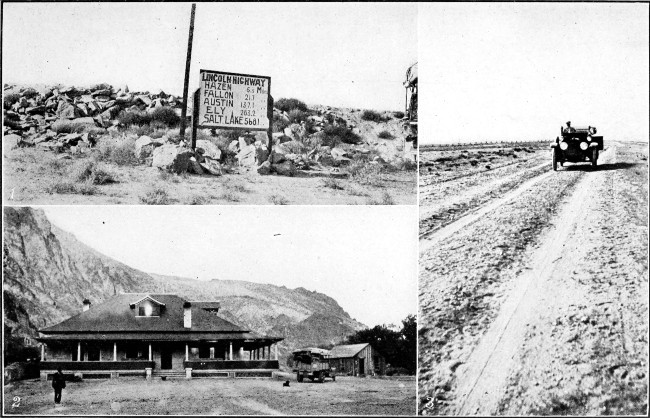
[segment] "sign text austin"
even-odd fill
[[[239,128],[249,130],[268,130],[270,126],[268,114],[268,106],[271,78],[264,76],[248,75],[205,70],[200,70],[198,126],[202,128],[213,128],[228,129]]]

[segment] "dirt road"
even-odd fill
[[[582,165],[568,165],[564,170],[539,175],[501,198],[477,209],[461,220],[424,237],[421,247],[420,304],[420,412],[424,414],[625,414],[644,413],[647,407],[648,309],[647,144],[616,144],[603,154],[596,171]]]
[[[110,380],[70,382],[64,390],[62,404],[55,406],[53,402],[53,392],[49,382],[34,380],[17,382],[5,388],[5,413],[29,415],[53,414],[64,415],[234,415],[414,415],[416,406],[414,378],[388,379],[337,377],[336,382],[314,383],[297,383],[294,379],[287,388],[283,386],[283,380],[259,379],[202,379],[161,381],[157,379],[148,382],[140,378],[123,378]],[[21,397],[13,409],[11,400],[16,396]]]

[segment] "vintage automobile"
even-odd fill
[[[293,358],[293,372],[296,372],[297,382],[302,382],[306,378],[320,383],[324,382],[324,378],[330,378],[335,381],[334,369],[330,367],[329,356],[329,351],[322,349],[311,347],[297,350],[292,352]]]
[[[566,127],[561,127],[561,137],[557,137],[555,142],[551,143],[552,153],[552,167],[556,172],[558,163],[563,166],[564,162],[579,162],[590,161],[593,167],[597,166],[599,151],[603,150],[603,137],[594,135],[598,132],[595,127],[589,126],[585,128],[575,128],[568,122]]]

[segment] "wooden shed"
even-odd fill
[[[368,343],[361,344],[339,345],[331,349],[330,354],[330,365],[336,369],[336,374],[355,376],[365,376],[384,375],[386,370],[386,365],[385,358]]]

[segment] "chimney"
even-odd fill
[[[184,328],[191,328],[192,319],[191,310],[191,303],[187,301],[183,304],[184,310]]]
[[[89,299],[84,299],[83,302],[83,312],[84,312],[90,309],[91,303]]]

